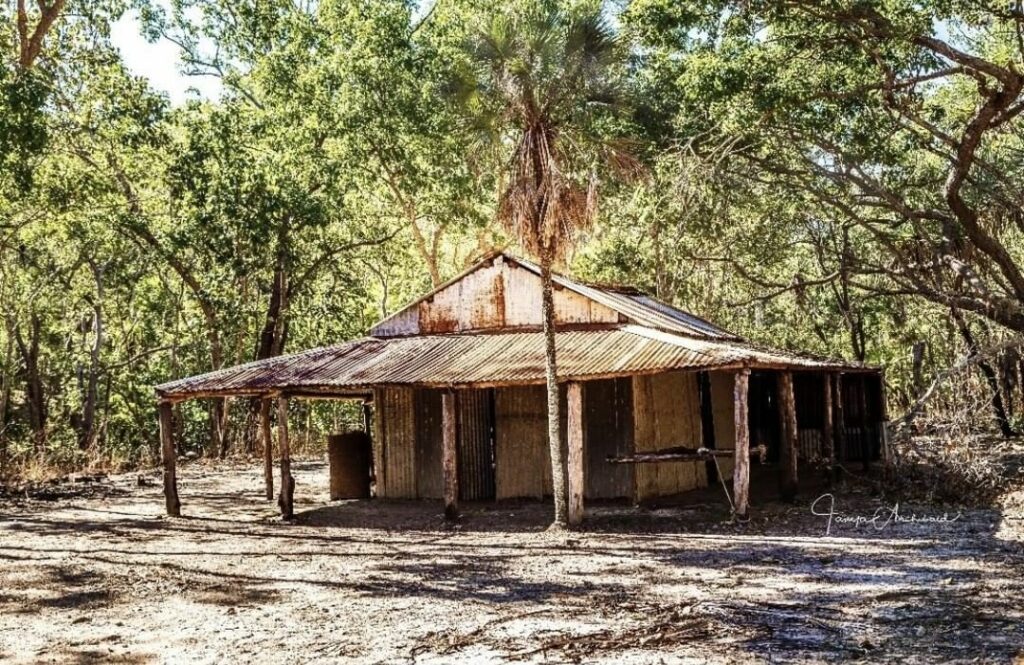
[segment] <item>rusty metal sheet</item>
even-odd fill
[[[389,338],[368,338],[251,363],[158,385],[156,389],[160,397],[171,398],[229,394],[241,395],[280,392],[306,392],[332,394],[368,392],[374,387],[407,385],[425,387],[519,385],[544,382],[545,359],[543,333],[542,332],[467,333]],[[703,340],[632,325],[625,325],[614,328],[559,331],[556,337],[559,380],[583,380],[668,371],[739,367],[876,371],[862,365],[826,360],[760,348],[740,343]]]

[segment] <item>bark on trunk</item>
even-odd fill
[[[0,476],[2,476],[7,464],[7,438],[6,434],[8,406],[10,402],[11,386],[13,379],[14,341],[12,329],[9,325],[5,337],[5,348],[3,365],[0,369]]]
[[[224,459],[230,447],[230,405],[229,398],[214,398],[211,405],[210,415],[211,441],[215,447],[215,452],[220,459]]]
[[[926,342],[922,341],[916,341],[912,347],[912,376],[913,392],[912,401],[920,398],[926,388],[923,369],[926,346]]]
[[[992,393],[991,402],[995,421],[1003,437],[1010,438],[1017,434],[1011,425],[1004,405],[997,375],[991,364],[986,360],[980,359],[980,350],[968,323],[961,313],[954,309],[952,313],[954,319],[967,347],[969,357],[979,358],[977,364],[985,379]]]
[[[554,504],[554,519],[553,526],[564,527],[568,525],[567,508],[568,504],[566,471],[564,460],[560,423],[560,403],[557,376],[553,287],[550,256],[541,256],[541,265],[543,327],[545,339],[545,354],[549,452],[552,472],[552,488]]]
[[[78,443],[81,450],[86,450],[93,447],[96,437],[96,416],[98,401],[101,353],[104,342],[103,300],[104,296],[103,277],[103,266],[92,264],[92,269],[96,288],[95,299],[93,303],[93,332],[94,338],[90,350],[90,363],[88,377],[86,383]]]
[[[55,21],[63,10],[66,0],[54,0],[49,6],[42,0],[38,2],[40,17],[33,31],[29,32],[28,27],[28,17],[25,0],[19,0],[17,4],[17,12],[16,25],[18,34],[19,48],[18,64],[21,69],[26,70],[31,69],[42,50],[44,38],[50,31]]]
[[[25,341],[20,329],[16,324],[14,329],[15,339],[22,358],[26,394],[25,395],[29,413],[29,424],[33,434],[33,441],[36,452],[40,452],[44,449],[46,441],[47,408],[45,390],[39,368],[39,351],[41,332],[41,319],[34,313],[30,317],[29,340]]]
[[[288,241],[287,222],[277,236],[279,247],[271,290],[263,327],[260,333],[253,360],[262,360],[280,355],[283,351],[286,326],[286,320],[289,301],[289,279],[286,246]],[[249,400],[244,437],[244,451],[250,455],[254,452],[261,405],[259,398],[253,398]]]

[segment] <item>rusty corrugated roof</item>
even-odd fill
[[[433,387],[543,383],[545,364],[543,332],[468,333],[390,338],[367,338],[242,365],[159,385],[156,392],[165,399],[217,395],[252,395],[279,392],[338,394],[365,392],[375,386],[398,385]],[[700,339],[631,324],[611,328],[558,331],[556,339],[559,380],[582,380],[666,371],[739,367],[813,369],[870,369],[863,366],[756,348],[742,343]]]
[[[580,294],[624,315],[637,324],[699,338],[736,341],[742,341],[741,337],[697,316],[656,299],[632,288],[627,289],[588,284],[555,274],[552,278],[556,284]],[[515,262],[540,276],[540,267],[530,261],[510,255],[504,255],[509,259]]]
[[[552,277],[555,284],[600,304],[625,317],[631,323],[698,338],[734,341],[743,341],[743,338],[720,327],[702,318],[656,299],[632,287],[610,286],[584,283],[554,272]],[[470,268],[404,306],[396,312],[375,324],[370,333],[388,337],[383,331],[387,322],[400,318],[416,308],[420,304],[480,269],[499,256],[511,263],[540,276],[541,270],[537,264],[504,251],[494,251],[482,258]]]

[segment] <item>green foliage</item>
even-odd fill
[[[1020,8],[1003,2],[932,1],[818,2],[634,0],[628,3],[467,0],[329,0],[322,2],[177,0],[135,3],[149,38],[169,38],[182,48],[185,73],[221,79],[224,96],[174,107],[128,71],[109,42],[110,24],[129,3],[71,3],[54,24],[33,67],[20,67],[13,17],[0,35],[0,271],[0,474],[41,463],[71,469],[94,463],[149,464],[157,451],[152,386],[169,378],[350,338],[511,236],[535,252],[521,225],[500,226],[536,202],[524,149],[555,138],[559,205],[596,224],[578,236],[575,271],[596,280],[634,283],[759,342],[884,363],[894,408],[909,403],[921,388],[916,378],[949,365],[966,349],[949,312],[962,308],[982,346],[1021,333],[1023,300],[1013,287],[1013,268],[1023,266],[1020,91],[980,140],[959,194],[1004,254],[1001,260],[951,206],[946,184],[957,161],[955,146],[1002,81],[1000,71],[1022,71]],[[250,405],[189,403],[176,411],[181,442],[188,452],[217,453],[211,432],[244,449]],[[296,415],[320,434],[354,414],[320,406]],[[913,367],[911,348],[924,344],[923,367]],[[952,55],[935,50],[931,38],[958,50]],[[989,63],[963,67],[961,54]]]

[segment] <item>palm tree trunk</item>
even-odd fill
[[[541,256],[542,304],[545,347],[548,428],[548,436],[552,474],[552,486],[555,512],[552,527],[563,528],[567,526],[567,510],[568,500],[566,470],[564,460],[560,423],[560,403],[557,376],[553,290],[550,256]]]

